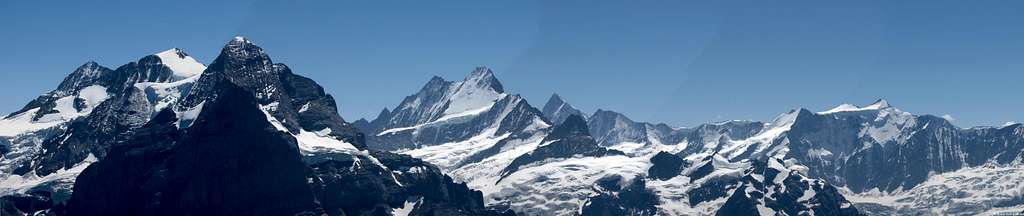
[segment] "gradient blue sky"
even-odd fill
[[[382,107],[393,107],[404,97],[417,91],[433,74],[458,81],[476,66],[490,66],[510,92],[522,94],[535,106],[541,106],[553,91],[588,113],[600,108],[622,112],[636,120],[691,126],[705,122],[735,119],[767,120],[798,106],[820,111],[842,103],[866,104],[883,97],[898,108],[920,114],[951,115],[958,126],[994,125],[1024,120],[1024,1],[615,1],[406,1],[387,3],[380,1],[297,1],[264,1],[211,2],[203,1],[1,1],[0,11],[0,112],[13,112],[38,95],[54,88],[66,74],[89,59],[111,68],[172,47],[180,47],[207,65],[233,35],[245,35],[267,50],[275,62],[288,64],[295,72],[315,79],[339,100],[341,114],[348,120],[374,116]]]

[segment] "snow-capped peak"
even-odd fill
[[[100,75],[105,71],[100,69],[102,66],[97,63],[98,62],[92,61],[88,61],[75,70],[73,73],[79,74],[83,77],[96,77]]]
[[[469,111],[479,111],[491,106],[494,102],[505,96],[502,86],[493,74],[491,70],[485,67],[477,67],[470,75],[457,85],[457,87],[450,96],[448,107],[443,114],[448,115],[462,113]]]
[[[232,41],[232,42],[239,43],[243,43],[252,44],[252,42],[243,36],[235,36]]]
[[[179,79],[191,77],[201,74],[207,67],[201,63],[200,63],[180,49],[178,48],[174,48],[155,54],[159,58],[163,64],[172,70],[174,76]]]
[[[882,109],[889,108],[891,107],[888,102],[884,99],[878,99],[873,103],[862,108],[869,109]]]
[[[871,110],[879,110],[886,109],[891,107],[887,101],[883,99],[879,99],[873,103],[862,107],[855,106],[850,104],[842,104],[836,107],[826,111],[822,112],[818,112],[818,114],[829,114],[841,112],[851,112]]]

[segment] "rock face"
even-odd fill
[[[684,168],[690,165],[681,157],[662,151],[653,156],[650,160],[651,166],[648,170],[648,177],[663,180],[667,180],[679,175]]]
[[[144,94],[140,89],[131,88],[126,91],[100,104],[88,117],[77,119],[69,124],[67,129],[62,133],[50,139],[45,140],[42,144],[43,152],[35,157],[28,169],[22,171],[33,171],[38,175],[47,175],[62,169],[69,169],[85,159],[90,155],[100,158],[104,157],[107,151],[113,146],[124,139],[123,134],[141,126],[148,121],[153,111]],[[25,174],[20,171],[15,174]]]
[[[221,82],[219,95],[222,97],[205,108],[190,128],[182,133],[174,130],[174,117],[167,111],[142,130],[146,131],[121,148],[111,151],[107,158],[87,168],[77,179],[74,193],[68,204],[68,214],[73,215],[107,215],[116,214],[139,215],[233,214],[246,215],[289,215],[317,211],[310,188],[306,181],[307,168],[303,162],[295,140],[289,135],[274,128],[259,109],[254,97],[246,91],[227,82]]]
[[[542,109],[543,114],[551,123],[556,124],[560,124],[566,120],[569,116],[573,115],[577,115],[586,118],[586,117],[582,112],[566,102],[557,94],[553,94],[545,104]]]
[[[293,74],[285,64],[274,64],[270,58],[261,48],[245,38],[235,38],[226,45],[218,57],[209,67],[183,101],[176,107],[179,112],[200,107],[205,102],[218,98],[214,85],[222,80],[227,80],[239,86],[248,91],[255,92],[258,101],[261,105],[274,106],[270,114],[276,118],[281,119],[281,123],[292,133],[299,133],[303,131],[315,132],[328,130],[329,135],[357,146],[365,146],[365,138],[357,129],[337,115],[337,107],[332,96],[325,93],[323,88],[310,79]]]

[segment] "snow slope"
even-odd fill
[[[1017,165],[1003,165],[990,164],[983,166],[961,169],[956,171],[933,175],[923,183],[908,190],[891,193],[885,193],[874,191],[856,194],[847,189],[842,191],[846,197],[865,210],[874,206],[884,206],[873,214],[880,215],[902,214],[949,215],[991,215],[1002,212],[1019,212],[1024,211],[1024,181],[1024,167]]]
[[[155,54],[155,55],[160,58],[162,63],[173,71],[175,78],[179,80],[199,75],[206,69],[206,66],[200,63],[180,49],[176,48],[174,48]]]

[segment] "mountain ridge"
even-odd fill
[[[415,215],[569,215],[634,214],[638,215],[823,214],[838,215],[912,213],[938,207],[945,214],[979,214],[981,209],[1024,207],[1024,198],[973,188],[986,194],[964,195],[981,201],[973,203],[945,202],[941,206],[910,198],[962,193],[960,188],[938,187],[936,182],[993,181],[1014,176],[970,176],[968,170],[1014,173],[1024,159],[1024,123],[995,127],[959,128],[943,117],[903,112],[882,99],[863,106],[844,104],[818,113],[801,107],[782,114],[771,121],[725,121],[680,128],[661,123],[638,122],[621,113],[600,109],[587,116],[554,93],[540,110],[516,93],[508,92],[489,67],[475,67],[461,82],[435,77],[392,109],[384,108],[375,119],[349,122],[337,114],[338,102],[315,81],[292,72],[287,65],[273,62],[267,52],[245,37],[230,39],[209,67],[190,60],[183,50],[174,48],[110,70],[93,62],[81,65],[54,90],[0,121],[4,129],[0,136],[0,193],[0,213],[98,214],[105,213],[167,214],[212,213],[263,214],[392,215],[405,212]],[[242,190],[220,173],[248,176],[242,185],[281,185],[271,190]],[[266,202],[283,193],[291,196],[281,202]],[[121,200],[104,198],[113,189]],[[130,203],[132,208],[117,209],[116,203]],[[875,202],[901,196],[905,201]],[[249,165],[261,167],[268,172],[254,172]],[[233,201],[223,197],[246,196]]]

